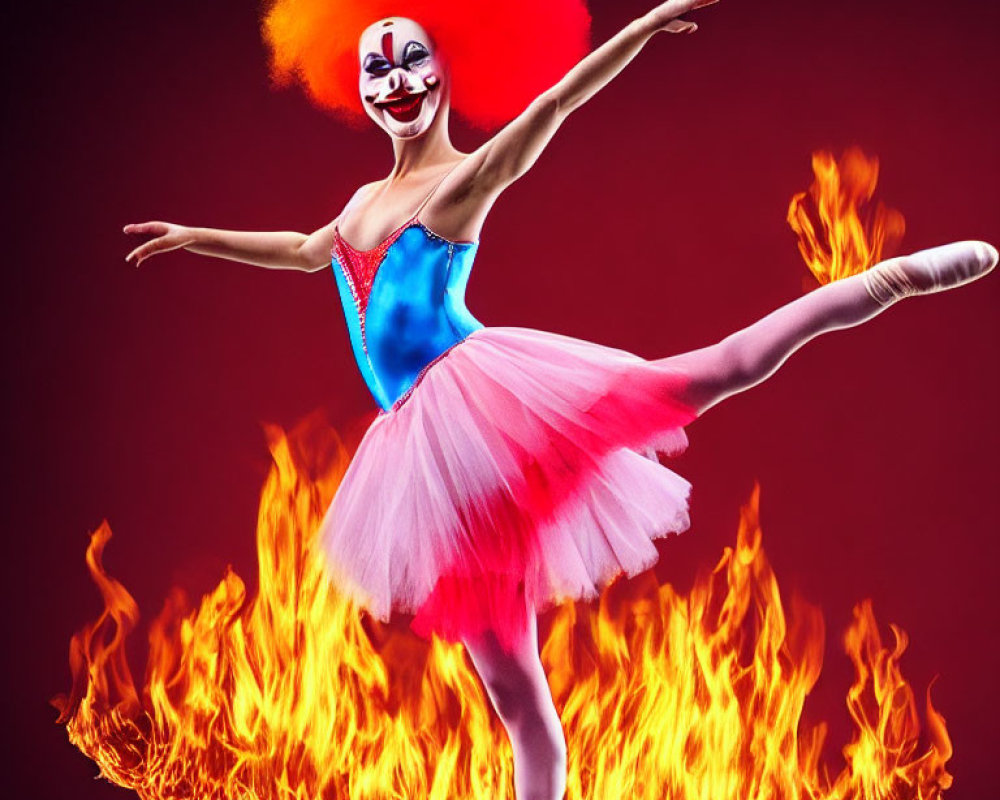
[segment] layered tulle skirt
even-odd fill
[[[688,444],[683,428],[695,415],[679,401],[685,386],[684,376],[663,362],[649,362],[629,353],[563,336],[520,328],[481,328],[426,368],[409,395],[375,420],[363,438],[323,522],[320,537],[337,587],[382,621],[394,611],[413,613],[416,632],[456,640],[492,629],[504,644],[514,642],[528,617],[563,599],[591,598],[617,574],[633,575],[653,565],[658,555],[652,540],[688,527],[687,500],[690,484],[657,462],[656,454],[676,455]]]

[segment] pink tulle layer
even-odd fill
[[[393,610],[416,614],[413,629],[425,636],[433,632],[453,642],[491,629],[504,643],[512,643],[523,629],[528,615],[561,600],[593,597],[617,574],[633,575],[651,566],[658,556],[652,539],[688,528],[688,482],[659,464],[653,453],[676,454],[687,446],[683,428],[695,414],[677,400],[686,383],[683,374],[626,352],[558,335],[520,328],[484,328],[473,333],[430,367],[404,402],[375,420],[364,437],[319,532],[337,586],[377,618],[386,620]]]

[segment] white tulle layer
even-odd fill
[[[416,613],[415,629],[454,640],[490,627],[505,637],[517,630],[524,614],[565,598],[592,597],[617,574],[633,575],[651,566],[658,556],[652,539],[687,528],[689,483],[647,456],[653,452],[676,454],[688,443],[681,427],[695,416],[677,400],[684,386],[684,376],[629,353],[554,334],[519,328],[484,328],[457,345],[425,371],[410,395],[394,409],[378,417],[366,432],[319,532],[334,578],[340,588],[377,618],[386,619],[393,610]]]

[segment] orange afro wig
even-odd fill
[[[377,20],[391,16],[409,17],[430,33],[449,66],[452,107],[473,125],[488,129],[514,118],[533,98],[559,80],[588,50],[590,18],[584,0],[332,0],[270,0],[263,21],[263,35],[271,50],[271,74],[280,85],[299,80],[316,102],[355,123],[365,118],[358,91],[358,42],[362,31]]]

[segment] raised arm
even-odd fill
[[[628,25],[612,38],[586,56],[557,83],[534,100],[526,110],[486,143],[470,155],[449,180],[444,190],[453,189],[457,198],[489,198],[490,203],[503,189],[530,169],[561,124],[572,111],[578,108],[614,78],[633,59],[652,36],[661,31],[673,33],[688,33],[696,30],[697,25],[677,18],[690,10],[711,4],[718,0],[668,0]]]
[[[159,221],[125,225],[124,233],[151,237],[133,250],[125,259],[138,265],[151,256],[179,249],[201,254],[273,269],[292,269],[310,272],[329,266],[335,220],[309,235],[295,232],[246,232],[190,227]]]

